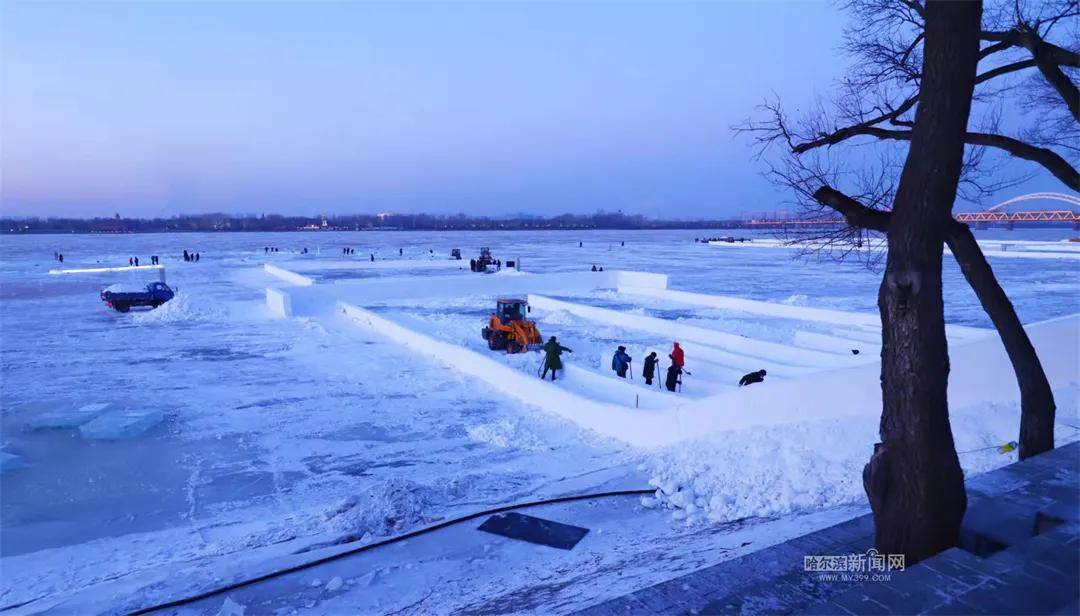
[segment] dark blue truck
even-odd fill
[[[101,298],[108,306],[119,312],[128,312],[132,307],[147,306],[155,308],[174,298],[174,291],[162,281],[148,284],[145,291],[133,292],[127,292],[101,291]]]

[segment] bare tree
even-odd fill
[[[890,235],[893,213],[889,211],[899,170],[890,157],[913,141],[920,108],[925,105],[925,63],[928,8],[922,0],[849,0],[845,5],[854,19],[845,36],[845,48],[858,62],[840,84],[836,100],[792,121],[775,101],[763,106],[763,117],[735,128],[753,135],[769,165],[768,175],[776,182],[792,188],[802,209],[814,216],[841,215],[848,227],[810,237],[818,247],[864,246],[868,231]],[[957,190],[974,202],[1028,178],[1002,176],[1000,162],[1008,158],[1021,159],[1045,169],[1072,191],[1080,190],[1080,176],[1075,167],[1080,151],[1080,96],[1072,76],[1080,65],[1076,47],[1079,10],[1077,0],[1032,3],[1009,0],[986,7],[979,30],[978,70],[974,79],[972,120],[961,137],[966,147]],[[1002,289],[969,228],[949,217],[943,238],[999,334],[1013,366],[1021,394],[1020,457],[1025,458],[1053,448],[1055,404],[1051,388],[1038,357],[1009,298]],[[1029,121],[1009,135],[1001,120],[1001,108],[1008,104],[1024,111]],[[877,159],[855,149],[872,147],[886,151]],[[784,153],[779,161],[767,157],[779,147]],[[833,151],[843,144],[846,157]]]

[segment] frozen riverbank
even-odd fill
[[[340,246],[350,245],[379,257],[424,259],[460,247],[490,246],[498,257],[525,257],[526,270],[536,272],[586,271],[593,262],[608,269],[639,269],[670,274],[672,289],[871,314],[879,276],[855,264],[791,261],[789,252],[773,249],[723,251],[693,243],[694,232],[583,232],[583,233],[411,234],[411,233],[165,235],[4,237],[5,260],[0,261],[0,317],[3,322],[3,453],[18,457],[18,464],[4,462],[1,606],[37,599],[27,612],[62,601],[69,607],[91,597],[104,609],[120,597],[141,605],[211,583],[216,577],[258,570],[289,552],[341,537],[347,523],[391,533],[463,512],[534,496],[586,490],[608,485],[645,487],[652,476],[667,476],[638,451],[581,430],[337,319],[273,320],[265,308],[263,287],[276,281],[261,271],[264,246],[321,249],[313,276],[338,269]],[[62,249],[67,267],[96,267],[126,263],[129,255],[159,254],[182,300],[166,310],[126,315],[109,312],[96,296],[109,284],[145,283],[129,274],[49,277],[52,250]],[[1080,297],[1074,264],[1057,260],[991,260],[1026,323],[1069,314]],[[87,439],[65,420],[68,427],[34,430],[30,425],[47,404],[75,411],[88,404],[119,403],[124,410],[161,412],[163,420],[134,438]],[[682,304],[639,302],[642,316],[685,319],[688,325],[794,344],[795,331],[782,316],[763,317]],[[690,566],[708,555],[684,558],[703,532],[715,533],[715,544],[727,545],[726,531],[693,531],[682,544],[675,539],[686,527],[668,512],[633,506],[625,515],[640,522],[642,550],[626,554],[665,560],[671,567]],[[983,328],[988,324],[958,271],[946,264],[946,294],[950,323]],[[475,337],[485,313],[461,316],[452,304],[421,308],[415,314],[444,314],[446,323]],[[601,336],[585,337],[585,321],[555,315],[552,325],[582,332],[582,345],[596,344],[608,356],[610,342],[627,334],[613,327]],[[389,610],[417,599],[390,589],[391,576],[367,592]],[[363,515],[344,517],[332,513],[354,498],[380,495],[385,508],[363,508]],[[788,433],[786,449],[812,455],[820,446],[813,434]],[[462,596],[462,603],[482,602],[506,575]],[[581,358],[604,379],[612,378],[599,356]],[[389,276],[395,270],[352,268],[351,276]],[[579,301],[610,308],[617,298],[600,295]],[[198,265],[181,262],[181,249],[200,250]],[[512,576],[522,586],[538,569],[522,568]],[[274,264],[300,259],[297,253],[273,256]],[[375,524],[378,512],[395,519],[393,525]],[[832,335],[832,326],[810,333]]]

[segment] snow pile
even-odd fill
[[[146,284],[128,283],[116,283],[105,287],[101,292],[127,293],[128,292],[141,292],[146,291]]]
[[[331,529],[358,537],[366,535],[383,536],[399,532],[411,526],[429,522],[424,512],[430,509],[436,501],[433,488],[401,477],[392,477],[373,486],[362,494],[349,497],[323,514]]]
[[[155,309],[143,312],[133,313],[133,321],[140,324],[185,322],[219,320],[225,316],[226,311],[217,305],[197,298],[187,293],[177,292],[173,299]]]
[[[236,602],[229,597],[226,597],[222,606],[216,616],[244,616],[246,609],[244,605]]]
[[[869,456],[869,449],[876,440],[877,417],[866,416],[772,427],[728,431],[665,449],[645,462],[642,469],[651,474],[650,484],[657,487],[656,499],[643,499],[644,506],[662,505],[673,510],[673,517],[692,523],[706,519],[716,522],[728,521],[750,516],[778,515],[804,509],[829,507],[853,502],[862,497],[861,470]]]
[[[854,503],[866,503],[860,476],[878,438],[878,415],[868,415],[721,432],[660,451],[641,466],[651,475],[650,484],[658,488],[654,498],[643,498],[643,506],[669,508],[676,519],[685,519],[688,524],[704,520],[723,522],[750,516],[769,516]],[[1017,438],[1020,412],[1018,400],[1005,403],[982,403],[950,410],[950,421],[962,468],[968,478],[1017,461],[1018,452],[1001,452],[998,447]],[[1059,405],[1055,433],[1057,447],[1080,439],[1080,430],[1071,427],[1079,412],[1080,387],[1072,383],[1053,391]]]
[[[549,448],[547,439],[538,434],[532,427],[533,422],[526,422],[520,419],[503,418],[497,421],[475,425],[467,429],[468,436],[474,440],[504,449],[520,449],[530,451],[541,451]]]
[[[809,299],[807,295],[803,294],[793,294],[788,297],[780,301],[779,303],[787,305],[803,306],[807,305]]]

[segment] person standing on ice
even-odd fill
[[[630,366],[632,359],[626,352],[625,346],[619,346],[612,359],[612,368],[620,378],[626,378],[626,373]]]
[[[556,380],[556,371],[562,369],[561,354],[564,351],[572,353],[572,350],[559,344],[554,336],[550,336],[549,341],[544,344],[543,349],[545,354],[544,369],[541,378],[543,380],[550,369],[552,374],[551,378],[552,382]]]
[[[681,369],[685,366],[684,353],[678,342],[674,342],[672,351],[669,355],[672,361],[672,364]]]
[[[646,384],[651,385],[653,380],[658,362],[657,354],[654,350],[644,359],[643,375]]]
[[[676,390],[676,386],[681,383],[679,377],[682,372],[681,368],[673,363],[667,370],[665,385],[668,391],[675,392]]]

